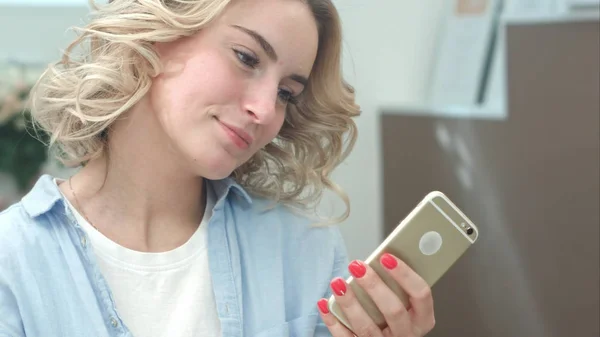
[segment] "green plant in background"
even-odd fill
[[[24,192],[30,188],[32,183],[36,180],[48,158],[48,153],[46,145],[48,139],[48,135],[39,130],[33,130],[30,112],[24,108],[30,88],[22,86],[17,88],[15,93],[10,94],[0,100],[0,171],[8,174],[13,177],[20,191]]]

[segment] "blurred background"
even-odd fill
[[[337,0],[344,27],[344,73],[354,86],[364,115],[357,119],[360,137],[353,153],[335,173],[335,179],[348,193],[352,202],[351,217],[341,226],[351,259],[365,259],[427,192],[438,189],[453,199],[480,228],[481,239],[434,287],[438,325],[432,336],[454,336],[600,337],[599,315],[600,260],[599,256],[600,170],[600,27],[599,0],[452,0],[443,1]],[[73,172],[48,159],[44,148],[26,133],[22,102],[46,64],[57,59],[74,35],[66,29],[83,23],[89,10],[85,0],[0,0],[0,210],[20,198],[42,172],[65,177]],[[323,212],[338,212],[340,204],[329,195],[322,204]]]

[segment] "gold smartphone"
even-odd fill
[[[432,287],[478,238],[479,230],[464,213],[441,192],[435,191],[428,194],[364,262],[372,267],[386,284],[399,298],[406,307],[410,306],[407,296],[395,280],[388,275],[379,262],[380,257],[385,253],[389,253],[397,257],[406,263]],[[387,326],[385,319],[368,294],[350,277],[347,282],[356,295],[359,302],[377,325],[382,329]],[[329,310],[341,322],[352,331],[352,327],[332,295],[329,301]]]

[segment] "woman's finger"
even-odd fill
[[[412,322],[410,316],[402,302],[390,288],[386,285],[372,268],[361,261],[355,261],[351,262],[348,268],[350,272],[353,276],[356,283],[369,295],[384,317],[388,326],[391,331],[393,336],[411,336],[413,332]]]
[[[333,280],[330,285],[337,303],[346,317],[350,326],[355,334],[360,337],[366,336],[371,337],[384,337],[381,329],[377,326],[366,312],[356,297],[351,287],[349,287],[343,279],[338,277]]]
[[[338,319],[329,312],[327,299],[320,299],[317,304],[321,317],[325,324],[327,326],[333,337],[354,337],[354,334],[347,329],[342,323],[340,323]]]
[[[430,287],[425,281],[404,262],[390,254],[385,253],[381,257],[380,262],[395,280],[403,289],[408,295],[411,306],[410,312],[413,324],[420,336],[424,335],[433,329],[435,323],[433,299]]]

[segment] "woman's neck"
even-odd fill
[[[159,132],[153,132],[153,124],[131,128],[117,124],[111,134],[110,153],[91,161],[72,177],[73,196],[67,183],[60,188],[70,201],[77,201],[72,205],[79,205],[79,211],[99,230],[110,239],[130,249],[148,252],[159,252],[171,250],[185,243],[196,230],[202,219],[206,202],[206,196],[203,192],[203,178],[186,169],[168,147],[168,141],[162,138]]]

